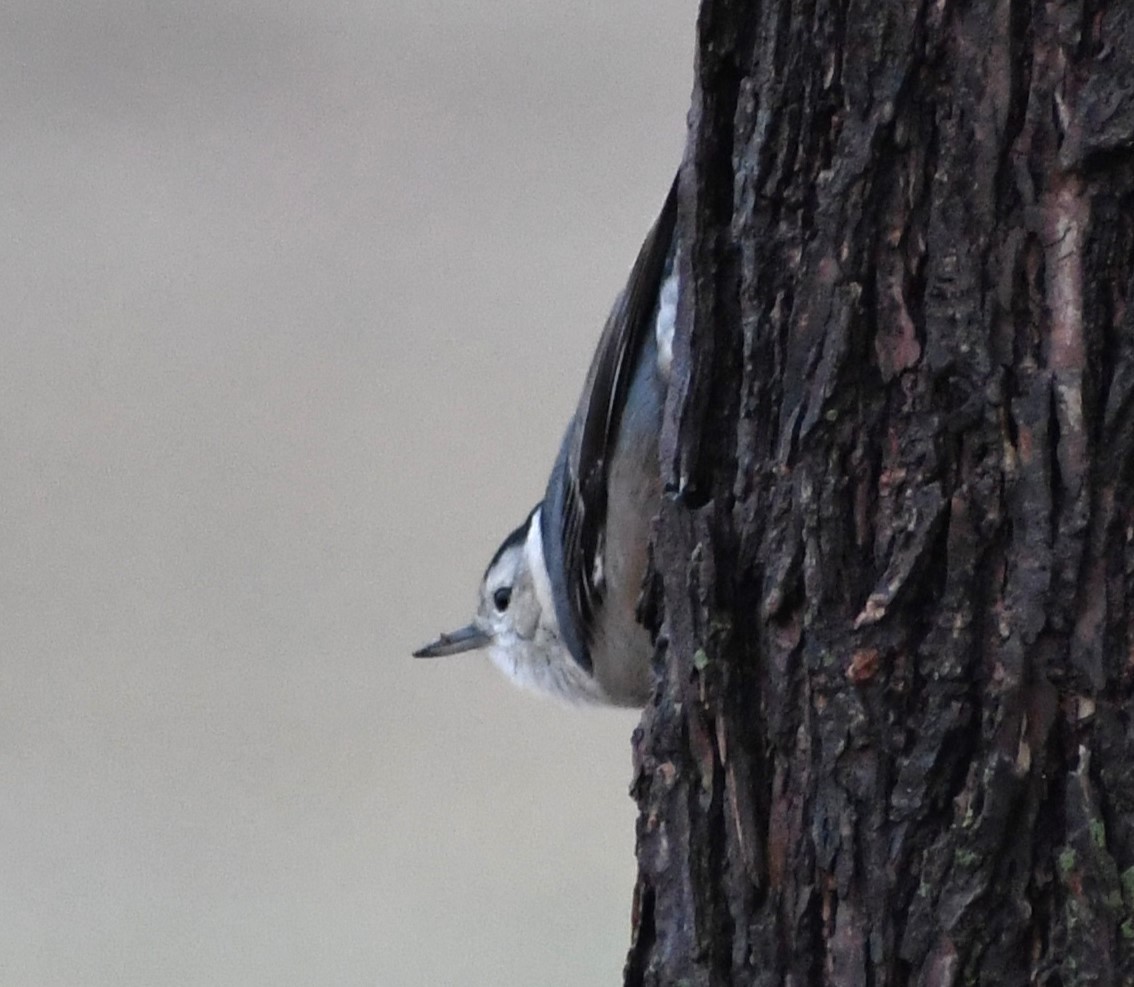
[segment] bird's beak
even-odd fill
[[[444,633],[435,641],[413,652],[413,656],[419,658],[429,658],[445,656],[479,649],[489,645],[492,636],[473,623],[449,633]]]

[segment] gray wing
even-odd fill
[[[589,643],[597,611],[602,601],[601,561],[607,508],[606,499],[609,459],[619,433],[620,417],[643,344],[653,326],[660,289],[674,241],[677,181],[675,177],[660,215],[644,241],[625,287],[608,317],[587,378],[572,432],[566,438],[561,540],[567,595],[576,627],[582,629],[581,653],[576,655],[583,667],[590,668]]]

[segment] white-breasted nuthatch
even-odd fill
[[[484,648],[498,668],[520,685],[572,701],[642,706],[650,696],[652,643],[636,616],[646,566],[651,525],[661,494],[658,442],[670,370],[678,294],[675,233],[676,178],[660,214],[645,240],[625,286],[606,322],[574,417],[568,427],[542,502],[503,542],[484,572],[475,620],[414,652],[416,657],[435,657]]]

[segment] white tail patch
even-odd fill
[[[679,293],[678,274],[675,264],[672,272],[662,285],[659,295],[655,330],[658,370],[663,380],[669,381],[673,356],[673,345]]]
[[[605,532],[601,532],[599,536],[593,563],[592,578],[592,584],[596,592],[602,593],[605,587],[604,582],[605,578],[604,571]]]

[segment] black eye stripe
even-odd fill
[[[504,612],[510,604],[511,592],[511,587],[500,587],[493,592],[493,603],[498,612]]]

